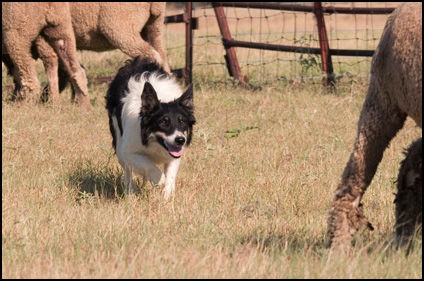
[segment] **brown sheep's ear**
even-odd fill
[[[142,105],[141,110],[141,114],[147,114],[153,111],[154,108],[159,104],[159,100],[158,99],[157,94],[153,87],[150,83],[146,81],[144,85],[143,91],[141,97]]]
[[[182,96],[177,99],[177,102],[185,108],[191,113],[193,113],[194,109],[193,98],[193,86],[191,83],[189,86]]]

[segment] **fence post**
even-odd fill
[[[242,76],[234,47],[229,47],[226,43],[225,45],[225,40],[232,40],[231,34],[229,28],[227,20],[224,12],[223,7],[218,7],[214,5],[214,9],[215,13],[218,23],[221,34],[223,38],[223,43],[226,53],[226,59],[229,72],[230,76],[232,76],[243,84],[246,84],[245,78]]]
[[[322,59],[322,70],[326,73],[326,77],[323,80],[324,86],[334,86],[334,77],[333,68],[327,35],[321,2],[314,2],[314,13],[316,17],[318,30],[319,39],[321,55]]]
[[[192,2],[186,2],[185,7],[184,17],[185,27],[185,36],[186,34],[185,43],[186,47],[185,56],[186,64],[183,73],[186,83],[188,84],[192,83],[192,61],[193,47],[192,14]]]

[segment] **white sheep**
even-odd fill
[[[14,98],[19,99],[28,99],[39,93],[40,87],[35,66],[35,61],[32,55],[31,49],[34,43],[42,37],[50,52],[49,56],[59,57],[70,77],[71,82],[76,92],[77,98],[77,102],[87,109],[92,109],[88,97],[87,79],[84,71],[81,67],[76,57],[76,52],[75,37],[73,32],[69,6],[69,2],[2,2],[2,57],[9,56],[9,61],[13,66],[11,72],[14,77],[15,85]]]
[[[129,56],[134,57],[139,56],[148,57],[158,62],[168,73],[170,71],[163,45],[163,33],[166,2],[71,2],[70,7],[72,22],[76,40],[77,49],[81,50],[104,51],[108,50],[119,49]],[[62,72],[61,67],[49,44],[45,41],[43,37],[39,37],[36,43],[36,50],[41,58],[47,72],[52,100],[58,100],[59,94],[59,87],[61,91],[66,85],[67,78]],[[58,77],[58,67],[59,69],[60,80]]]

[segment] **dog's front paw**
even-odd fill
[[[170,184],[166,184],[164,188],[162,193],[165,200],[168,200],[170,197],[172,193],[172,195],[174,194],[175,186],[176,185]]]

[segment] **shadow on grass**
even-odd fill
[[[245,237],[240,237],[240,244],[244,245],[249,244],[254,245],[263,251],[268,251],[273,254],[284,252],[297,253],[303,253],[307,252],[312,253],[319,255],[322,255],[327,249],[328,244],[324,237],[318,239],[315,237],[310,237],[306,234],[301,236],[301,233],[293,234],[287,234],[285,235],[273,232],[268,232],[262,231],[256,232],[256,231]]]
[[[246,236],[240,238],[240,245],[252,244],[262,251],[267,251],[271,253],[278,254],[283,252],[294,253],[306,253],[321,256],[327,255],[330,250],[329,244],[327,239],[324,234],[320,237],[314,237],[305,233],[291,233],[283,235],[272,231],[268,232],[263,230],[256,231]],[[362,232],[355,236],[352,241],[353,251],[358,254],[363,253],[377,255],[383,259],[399,252],[406,256],[413,254],[416,256],[421,254],[422,242],[422,236],[421,231],[417,233],[407,246],[401,247],[395,247],[393,232],[382,233],[376,237],[371,234],[366,235]]]
[[[112,168],[107,164],[95,164],[90,161],[84,161],[76,164],[74,169],[67,175],[67,179],[71,187],[75,188],[78,192],[77,200],[85,199],[86,197],[97,196],[101,198],[114,199],[125,197],[125,189],[123,173],[119,167]],[[135,179],[138,187],[139,187],[136,191],[137,196],[143,197],[148,196],[148,191],[145,187],[145,183]]]

